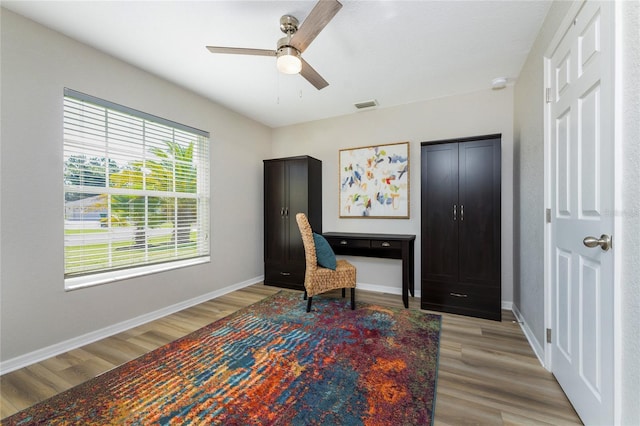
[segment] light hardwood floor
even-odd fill
[[[485,320],[443,313],[435,418],[435,425],[450,425],[581,424],[574,410],[552,375],[541,366],[511,312],[503,311],[502,322]],[[0,377],[0,418],[4,418],[18,411],[72,387],[255,302],[282,289],[256,284],[141,326],[4,375]],[[356,299],[363,302],[402,307],[400,296],[357,290]],[[410,300],[410,309],[420,310],[419,298]],[[339,297],[337,291],[329,296]]]

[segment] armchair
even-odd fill
[[[305,251],[306,268],[305,271],[305,298],[307,301],[307,312],[310,312],[313,296],[335,289],[342,289],[342,296],[345,297],[345,289],[350,287],[351,305],[351,310],[355,309],[356,268],[346,260],[340,259],[336,260],[336,270],[323,267],[318,264],[316,249],[312,230],[305,213],[297,213],[296,218],[302,238]]]

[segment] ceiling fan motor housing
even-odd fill
[[[299,21],[294,16],[288,15],[283,15],[280,19],[280,28],[282,32],[286,34],[286,36],[278,39],[276,57],[287,56],[292,56],[300,58],[301,52],[291,45],[291,39],[293,35],[298,29]]]

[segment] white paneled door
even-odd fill
[[[615,241],[611,242],[614,223],[614,197],[613,8],[611,3],[586,1],[557,37],[546,63],[546,78],[549,86],[547,104],[550,165],[549,199],[551,206],[550,258],[551,344],[551,369],[585,424],[604,425],[613,424],[614,346],[614,265]]]

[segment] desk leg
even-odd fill
[[[409,290],[411,297],[415,297],[415,285],[414,276],[415,272],[414,257],[415,259],[414,252],[414,243],[412,240],[409,244]]]
[[[405,282],[403,282],[402,297],[403,303],[405,308],[408,308],[408,289]]]
[[[405,247],[402,253],[402,297],[405,309],[409,307],[408,300],[408,296],[410,284],[410,276],[409,265],[410,263],[408,254],[409,250]]]

